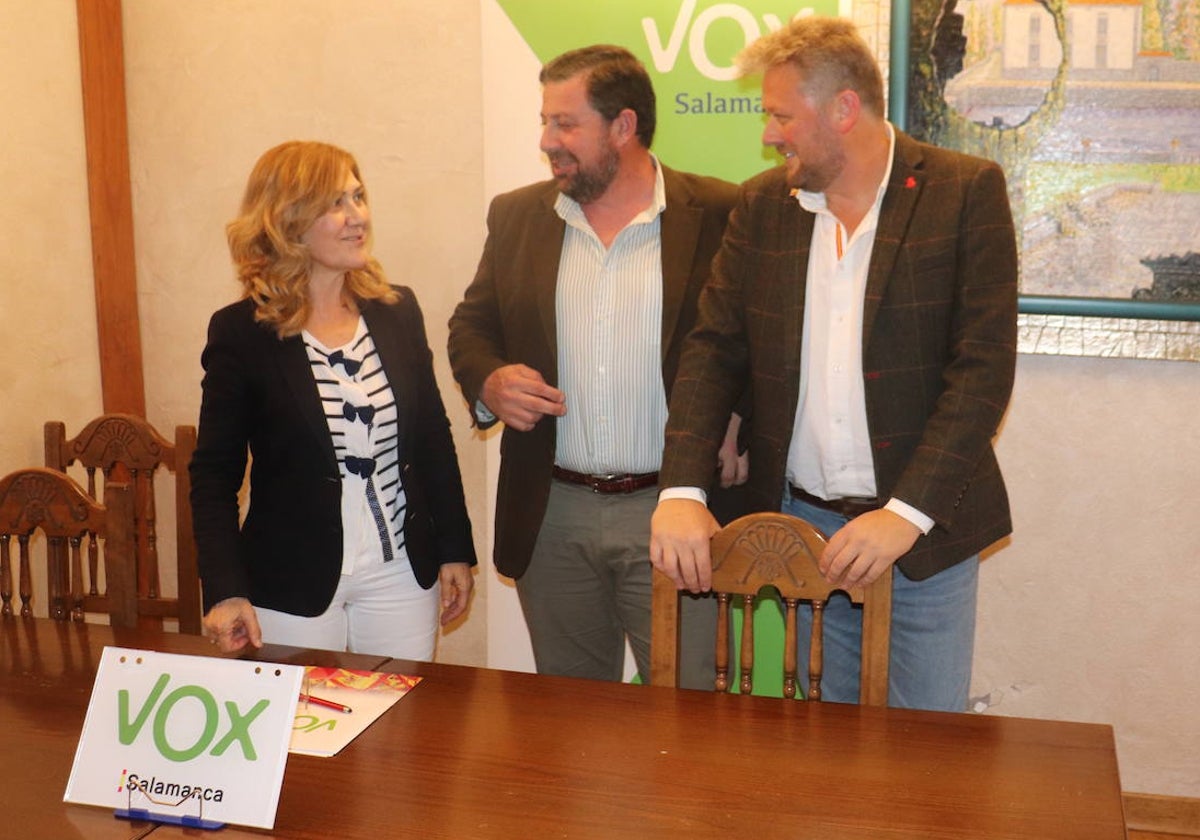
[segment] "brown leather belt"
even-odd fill
[[[832,512],[847,518],[853,518],[865,513],[879,509],[882,505],[878,498],[839,498],[827,500],[813,495],[793,485],[789,485],[790,493],[793,499],[804,502],[815,507]]]
[[[596,493],[604,494],[631,493],[656,485],[658,480],[658,472],[639,474],[617,474],[596,476],[580,473],[553,466],[553,477],[562,481],[587,487]]]

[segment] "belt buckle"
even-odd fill
[[[620,474],[612,473],[601,475],[592,475],[591,489],[596,493],[612,492],[610,488],[611,483],[620,479]]]

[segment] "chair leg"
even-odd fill
[[[756,598],[754,595],[743,595],[743,621],[741,637],[740,664],[741,671],[740,690],[741,694],[751,694],[753,686],[754,649],[754,606]]]
[[[784,661],[784,684],[783,689],[785,698],[794,700],[797,690],[797,622],[798,599],[788,598],[783,600],[785,605],[785,638]]]
[[[821,700],[821,680],[823,672],[823,610],[825,605],[824,601],[814,600],[812,604],[813,614],[810,646],[809,678],[809,688],[806,699],[817,701]]]
[[[717,635],[715,655],[716,666],[715,689],[719,692],[727,692],[729,687],[729,645],[730,623],[731,617],[729,608],[730,596],[726,593],[717,593],[718,604]]]

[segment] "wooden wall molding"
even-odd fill
[[[123,52],[121,0],[77,0],[77,11],[94,280],[103,408],[104,413],[121,412],[145,416],[145,394],[137,296]]]
[[[1135,793],[1124,793],[1123,797],[1127,828],[1131,829],[1190,837],[1200,837],[1200,798],[1177,797]]]

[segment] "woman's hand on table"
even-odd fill
[[[245,647],[247,643],[256,648],[262,648],[262,635],[253,605],[245,597],[234,597],[223,600],[212,607],[203,619],[203,633],[224,653],[235,652]]]

